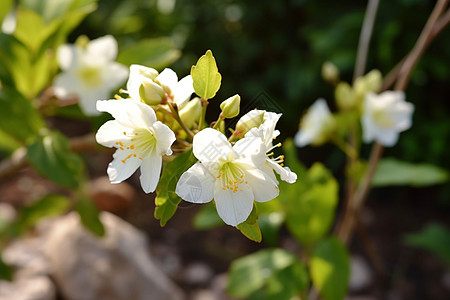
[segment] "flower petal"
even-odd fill
[[[118,51],[118,47],[117,42],[114,37],[110,35],[108,35],[95,39],[89,42],[87,46],[86,56],[93,56],[104,61],[111,61],[115,60]]]
[[[238,154],[239,159],[250,160],[255,166],[260,167],[265,163],[266,157],[265,150],[265,145],[260,137],[246,137],[241,139],[233,146],[233,150]]]
[[[176,188],[176,194],[186,201],[193,203],[206,203],[211,201],[213,197],[214,189],[214,183],[215,179],[203,165],[199,161],[182,174],[182,175],[178,181]]]
[[[77,62],[79,58],[79,53],[75,45],[64,44],[64,45],[59,46],[57,50],[57,58],[59,66],[63,71],[67,71],[69,69],[73,68]]]
[[[140,100],[139,89],[144,80],[152,80],[158,76],[158,72],[155,69],[135,64],[130,66],[130,71],[129,78],[126,85],[128,93],[129,93],[130,97],[136,100]]]
[[[193,80],[190,74],[181,79],[176,86],[172,91],[174,95],[174,100],[179,107],[182,107],[189,99],[194,92],[193,84]]]
[[[122,141],[124,138],[123,132],[127,130],[128,128],[123,126],[118,122],[114,120],[110,120],[103,124],[99,129],[96,135],[96,136],[97,143],[107,147],[113,147],[117,144],[115,143]]]
[[[152,155],[146,156],[143,160],[140,168],[141,172],[140,179],[141,185],[145,193],[149,193],[154,192],[157,186],[160,176],[161,171],[162,157],[156,154],[157,155]]]
[[[143,162],[138,158],[132,156],[128,158],[130,151],[124,150],[126,151],[118,150],[113,154],[113,160],[108,166],[107,172],[111,183],[119,183],[128,178],[132,175],[141,164]]]
[[[54,92],[57,97],[63,100],[68,97],[75,95],[79,95],[80,91],[82,92],[82,89],[80,85],[80,81],[78,77],[74,76],[74,74],[70,72],[64,72],[66,73],[61,73],[56,76],[54,83]]]
[[[96,109],[96,104],[99,99],[103,99],[109,96],[109,90],[106,90],[103,88],[99,89],[89,89],[80,94],[79,99],[79,104],[81,108],[85,115],[89,116],[93,116],[100,115],[100,112]]]
[[[275,172],[277,172],[280,176],[281,180],[282,180],[289,183],[295,183],[297,179],[297,174],[293,172],[288,168],[290,167],[283,167],[281,166],[277,163],[270,159],[267,159],[267,161]]]
[[[160,83],[168,87],[174,92],[172,89],[176,89],[175,88],[178,82],[178,78],[176,73],[171,69],[169,68],[167,68],[163,70],[156,78]]]
[[[232,226],[236,226],[243,222],[247,219],[251,212],[253,208],[253,199],[254,199],[252,191],[248,186],[242,186],[242,190],[234,193],[230,189],[223,190],[221,184],[218,179],[215,183],[215,187],[214,198],[216,206],[217,211],[219,215],[225,223]]]
[[[199,132],[194,136],[193,143],[193,152],[196,158],[203,162],[217,162],[219,158],[226,157],[232,149],[230,144],[225,136],[220,132],[214,129],[210,128],[206,128]]]
[[[264,172],[258,169],[247,169],[245,174],[245,178],[248,182],[248,186],[250,186],[252,190],[254,196],[254,200],[258,202],[266,202],[271,200],[275,198],[279,195],[279,189],[276,181],[272,180],[270,176]]]
[[[176,139],[174,132],[166,125],[158,121],[153,124],[154,135],[156,139],[158,148],[157,150],[159,155],[171,155],[172,153],[171,146]]]
[[[127,127],[150,128],[156,120],[156,115],[152,108],[145,104],[135,101],[128,99],[124,99],[122,100],[109,100],[97,101],[97,110],[110,113],[118,122]]]
[[[116,88],[126,80],[128,76],[129,72],[127,67],[119,63],[114,62],[110,62],[109,64],[102,69],[102,77],[105,87],[108,91],[109,92],[114,89]],[[104,98],[99,98],[101,99],[96,99],[99,100]]]

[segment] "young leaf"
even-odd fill
[[[278,272],[292,265],[296,260],[295,256],[290,253],[278,248],[272,249],[265,249],[238,259],[232,262],[229,272],[229,280],[227,289],[233,297],[244,298],[248,297],[263,287],[269,280],[273,276]]]
[[[257,221],[258,219],[258,215],[256,206],[254,204],[254,206],[249,216],[246,221],[236,226],[241,232],[243,234],[249,239],[254,241],[257,242],[261,242],[262,238],[261,230],[260,229]]]
[[[420,232],[406,235],[405,239],[405,243],[409,245],[421,248],[430,251],[435,254],[443,260],[448,264],[450,264],[450,231],[446,228],[441,225],[433,223],[430,223],[423,229]]]
[[[398,185],[406,185],[418,187],[427,186],[443,183],[449,180],[449,172],[436,166],[428,164],[415,164],[398,160],[391,158],[385,158],[380,161],[372,181],[372,186],[376,187]]]
[[[0,24],[3,23],[4,18],[10,11],[13,5],[13,0],[2,0],[0,3]]]
[[[196,65],[191,67],[191,75],[193,79],[193,86],[196,94],[202,98],[207,99],[213,98],[219,89],[221,84],[221,75],[218,71],[217,65],[214,57],[210,49],[198,60]]]
[[[206,230],[214,228],[224,224],[223,220],[220,218],[215,207],[214,203],[211,202],[201,206],[201,208],[194,218],[193,223],[195,229],[200,230]]]
[[[167,222],[174,214],[181,200],[175,192],[176,185],[180,176],[197,161],[191,150],[189,150],[179,155],[171,162],[170,162],[165,166],[156,190],[157,195],[155,199],[155,218],[160,220],[160,225],[164,227]]]
[[[82,223],[86,229],[90,230],[94,234],[100,237],[105,236],[105,229],[103,224],[100,219],[99,214],[99,209],[95,205],[91,199],[85,195],[78,195],[77,200],[76,206],[75,208],[79,215]]]
[[[13,268],[7,264],[3,261],[1,253],[0,254],[0,279],[11,281],[13,280]]]
[[[31,165],[43,175],[49,179],[65,187],[72,188],[76,188],[79,184],[83,169],[83,161],[77,154],[70,152],[68,141],[66,137],[57,131],[54,131],[40,137],[37,141],[30,145],[27,150],[27,156]]]
[[[331,237],[321,241],[315,248],[310,261],[310,271],[312,282],[324,300],[343,300],[347,292],[349,282],[350,270],[350,261],[348,252],[344,245],[335,237]]]

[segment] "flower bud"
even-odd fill
[[[222,113],[225,118],[233,118],[239,115],[240,109],[240,103],[241,97],[237,94],[231,97],[221,103],[220,106]]]
[[[382,85],[382,76],[379,70],[372,70],[364,76],[356,79],[354,85],[354,89],[355,93],[358,98],[358,100],[362,102],[362,100],[367,93],[372,92],[377,93],[381,87]]]
[[[140,86],[139,88],[139,92],[140,100],[145,103],[149,105],[156,105],[160,104],[165,94],[165,92],[163,88],[152,80],[144,80]]]
[[[357,103],[357,98],[356,100],[355,94],[352,88],[348,83],[344,82],[340,82],[336,87],[335,92],[335,97],[337,106],[342,110],[349,110],[355,107]]]
[[[331,62],[327,61],[322,66],[322,76],[324,80],[334,85],[339,81],[339,71],[335,65]]]
[[[256,109],[249,112],[240,118],[236,125],[236,131],[238,131],[243,135],[248,132],[251,128],[258,127],[264,122],[264,115],[265,111],[263,110],[256,110]]]
[[[183,122],[188,128],[192,128],[195,124],[200,118],[201,114],[202,111],[200,98],[196,97],[187,103],[179,112],[179,114],[180,118]]]

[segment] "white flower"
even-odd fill
[[[265,169],[266,173],[273,175],[273,171],[279,174],[281,179],[289,183],[294,183],[297,179],[297,175],[293,172],[287,167],[283,167],[282,163],[285,157],[282,155],[276,158],[273,158],[273,152],[270,152],[275,148],[281,146],[281,142],[274,146],[272,141],[279,135],[279,131],[275,129],[277,123],[282,114],[278,114],[271,112],[264,112],[264,122],[257,128],[253,128],[246,133],[245,137],[260,137],[264,144],[264,151],[266,155]],[[274,175],[272,179],[275,179]]]
[[[317,145],[321,144],[325,142],[334,125],[334,120],[332,115],[325,100],[323,99],[319,99],[315,101],[301,121],[300,129],[295,136],[295,143],[298,147],[302,147],[310,144]]]
[[[170,148],[175,139],[175,135],[170,128],[156,119],[155,113],[151,107],[145,104],[127,99],[122,100],[106,100],[97,102],[97,110],[110,113],[115,119],[107,122],[101,126],[96,135],[97,142],[107,147],[116,147],[117,149],[113,156],[113,160],[109,165],[107,171],[111,183],[118,183],[128,178],[140,167],[141,172],[140,181],[143,189],[147,194],[155,190],[160,177],[162,159],[162,155],[171,155],[172,151]]]
[[[125,66],[114,61],[117,55],[118,49],[117,43],[113,36],[109,35],[90,41],[85,48],[75,45],[66,44],[59,47],[57,51],[57,57],[59,65],[63,72],[57,75],[54,83],[55,93],[57,97],[64,99],[73,96],[78,96],[80,106],[86,115],[98,115],[99,113],[96,109],[96,101],[99,99],[104,99],[109,97],[110,92],[124,81],[128,75],[128,71]]]
[[[129,94],[132,99],[138,99],[151,105],[160,103],[166,95],[171,98],[180,108],[185,105],[194,91],[192,78],[190,75],[186,76],[179,81],[176,73],[172,70],[168,68],[159,73],[154,69],[139,65],[130,65],[130,75],[127,84],[127,89]]]
[[[182,175],[177,184],[176,193],[186,201],[194,203],[209,203],[213,198],[219,215],[226,224],[235,226],[245,221],[253,210],[253,201],[266,202],[278,196],[279,192],[277,182],[261,170],[266,160],[264,143],[257,137],[247,137],[240,140],[232,147],[223,134],[216,130],[208,128],[196,134],[193,140],[193,153],[199,161],[195,164]]]
[[[376,141],[385,146],[392,146],[396,144],[400,132],[404,131],[410,128],[412,124],[412,114],[414,110],[413,104],[406,102],[404,93],[400,91],[386,91],[378,95],[373,93],[369,93],[365,96],[363,108],[362,124],[363,132],[363,140],[366,142]]]

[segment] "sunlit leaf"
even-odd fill
[[[258,222],[258,214],[256,206],[254,206],[249,216],[246,221],[236,226],[241,232],[243,234],[249,239],[254,241],[257,242],[261,242],[262,238],[261,230],[260,230]]]
[[[40,137],[37,141],[30,145],[27,150],[27,156],[30,163],[36,169],[43,175],[49,179],[65,187],[72,188],[78,187],[81,177],[84,165],[82,159],[77,154],[70,152],[68,141],[66,137],[57,131],[53,131]]]
[[[3,0],[1,1],[0,2],[0,24],[2,23],[5,16],[9,13],[11,9],[13,4],[13,0]]]
[[[174,62],[180,57],[181,53],[180,51],[176,49],[172,41],[168,38],[156,38],[154,39],[145,39],[140,41],[125,48],[121,49],[117,61],[121,63],[129,66],[132,64],[138,64],[150,67],[155,69],[160,70],[168,66]]]
[[[450,264],[450,232],[448,229],[441,225],[433,223],[430,223],[418,233],[410,234],[406,235],[405,242],[409,245],[421,248],[429,251],[433,253],[439,257],[443,260],[448,264]]]
[[[178,205],[181,200],[175,192],[176,185],[180,176],[197,161],[191,150],[189,150],[179,155],[165,166],[156,190],[157,195],[155,199],[155,218],[160,220],[160,225],[164,227],[167,222],[174,214],[177,209]]]
[[[404,185],[417,187],[434,185],[443,183],[448,181],[450,177],[448,171],[436,166],[428,164],[415,164],[398,160],[391,158],[385,158],[380,161],[378,165],[372,181],[372,186],[377,187],[383,186]]]
[[[315,248],[310,261],[310,271],[312,282],[324,300],[342,300],[346,295],[349,283],[350,269],[350,259],[346,248],[337,238],[331,237],[321,241]]]
[[[214,228],[225,224],[224,223],[223,221],[219,216],[215,207],[214,203],[211,202],[201,206],[201,208],[194,218],[193,223],[195,229],[200,230],[206,230]]]
[[[219,89],[221,84],[221,75],[218,71],[217,65],[214,57],[210,49],[198,60],[196,65],[192,66],[191,71],[191,75],[193,79],[193,86],[196,94],[202,98],[207,99],[213,98]]]
[[[82,223],[85,228],[89,230],[96,235],[101,237],[105,235],[105,228],[100,218],[100,212],[98,208],[90,198],[85,195],[78,195],[76,204],[75,208],[79,215]]]

